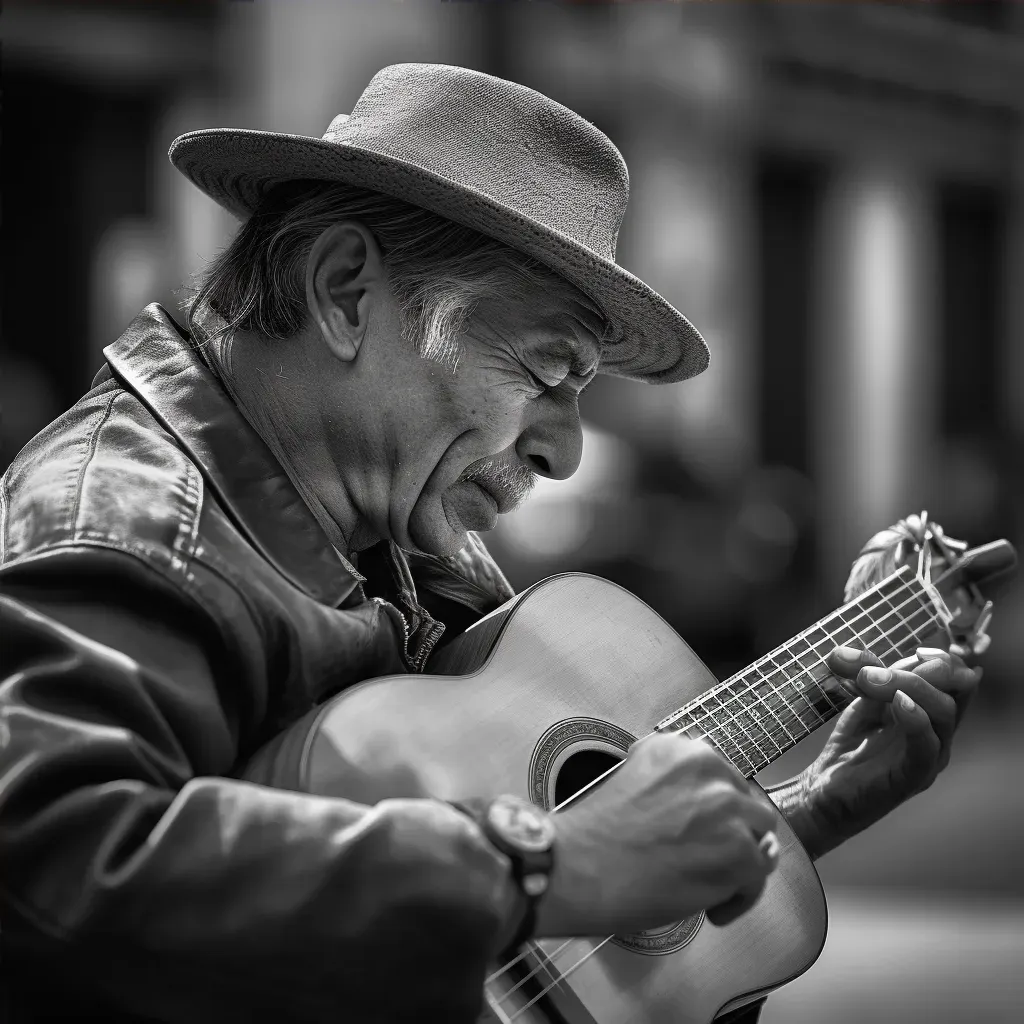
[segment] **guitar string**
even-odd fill
[[[855,605],[865,597],[871,595],[872,591],[883,595],[883,599],[865,609],[860,610],[854,621],[887,602],[892,605],[891,599],[901,595],[901,593],[910,592],[912,596],[898,605],[893,605],[890,610],[883,618],[894,612],[898,612],[909,604],[920,600],[921,595],[913,591],[912,582],[920,582],[916,577],[903,583],[890,594],[884,594],[881,588],[894,579],[897,574],[894,574],[882,581],[851,604]],[[548,964],[554,966],[556,957],[574,940],[570,938],[549,955],[533,940],[528,945],[533,947],[533,951],[543,958],[541,965],[533,970],[499,1000],[499,1004],[505,1001],[524,982],[535,975]],[[561,974],[509,1019],[514,1020],[521,1013],[527,1009],[601,948],[605,944],[615,936],[608,936],[577,962]],[[905,616],[901,619],[890,629],[882,633],[868,644],[869,647],[887,639],[892,635],[902,626],[907,626],[913,618],[924,612],[927,620],[935,621],[935,615],[923,604],[910,615]],[[565,800],[556,810],[560,809],[576,799],[618,768],[622,762],[618,762],[597,778]],[[500,968],[485,980],[490,982],[500,977],[525,956],[525,951]],[[799,656],[790,662],[778,667],[769,675],[776,675],[782,668],[798,663],[800,657],[805,657],[808,652],[801,652]],[[825,660],[819,657],[812,667],[827,666]],[[818,641],[813,645],[808,646],[811,653],[823,641]],[[816,628],[820,628],[820,623],[817,623],[805,632],[809,632]],[[822,629],[826,634],[825,640],[831,639],[831,635],[829,631]],[[890,643],[889,645],[895,653],[899,653],[899,649]],[[849,606],[844,606],[833,614],[839,614]],[[916,627],[904,641],[913,637]],[[823,724],[828,719],[822,719],[819,724]],[[801,664],[802,669],[808,671],[807,667]],[[750,692],[755,687],[751,686],[746,692]],[[685,728],[693,728],[692,724]],[[844,620],[844,625],[850,626]],[[726,684],[721,684],[720,689]],[[834,706],[833,710],[838,711]]]
[[[567,969],[556,976],[554,980],[543,988],[531,999],[508,1018],[509,1024],[514,1021],[583,964],[606,944],[613,939],[615,935],[610,935],[602,940]],[[564,943],[550,955],[546,954],[536,941],[529,942],[536,952],[547,961],[530,973],[530,978],[546,966],[555,967],[555,958],[569,943]],[[577,798],[581,794],[620,766],[620,762],[582,789],[563,802],[562,806]],[[927,608],[921,607],[914,612],[912,616],[908,616],[897,625],[903,625],[922,611],[927,614]],[[873,644],[886,639],[894,632],[897,627],[893,628],[872,641]],[[499,1006],[516,990],[512,989],[497,1001]],[[899,609],[912,602],[908,600],[898,607]],[[500,971],[491,977],[497,977],[504,972]],[[824,664],[823,659],[819,664]]]
[[[796,697],[801,697],[817,720],[812,729],[806,731],[800,740],[829,719],[821,716],[816,706],[818,701],[809,687],[814,702],[793,685],[795,681],[793,677],[785,674],[782,670],[798,664],[802,674],[810,674],[814,687],[829,704],[832,712],[839,712],[829,694],[821,684],[833,675],[829,672],[820,681],[812,675],[812,669],[827,665],[817,652],[819,645],[838,638],[818,623],[781,646],[750,667],[760,675],[760,679],[746,679],[748,669],[717,685],[668,717],[666,721],[670,723],[675,719],[690,716],[694,719],[678,731],[703,727],[708,720],[713,724],[706,737],[710,740],[710,733],[720,729],[729,742],[740,752],[749,763],[751,770],[755,773],[785,751],[777,738],[785,734],[786,739],[796,742],[776,713],[769,700],[758,695],[754,705],[745,705],[741,699],[754,693],[763,683],[767,683],[782,706],[783,713],[788,713],[804,731],[806,726],[795,707],[772,680],[781,675],[785,684],[790,684]],[[916,600],[921,601],[921,594],[913,592],[911,580],[890,594],[879,591],[882,595],[881,601],[862,609],[848,622],[842,618],[843,608],[821,622],[839,614],[844,627],[852,629],[855,636],[860,630],[853,625],[861,618],[868,617],[870,626],[879,628],[879,624],[870,618],[868,613],[888,603],[893,607],[880,618],[883,620]],[[778,747],[778,753],[765,760],[764,753],[736,716],[745,712],[753,712],[756,704],[761,704],[779,721],[782,731],[767,727],[753,714],[750,720]],[[808,645],[808,650],[799,653],[788,662],[782,662],[766,673],[760,667],[760,663],[771,660],[780,650],[792,654],[788,645],[805,638],[804,634],[809,634],[816,629],[825,633],[825,637]],[[935,616],[923,604],[910,615],[901,617],[894,626],[869,642],[868,647],[876,645],[898,631],[901,626],[907,626],[910,631],[907,637],[898,638],[898,643],[905,643],[912,638],[923,623],[910,629],[910,623],[917,615],[924,613],[927,621],[935,621]],[[747,743],[730,735],[724,726],[734,722],[745,735]],[[891,598],[899,596],[901,590],[912,594],[911,598],[897,606],[892,606]],[[724,711],[728,715],[731,705],[738,705],[738,710],[724,722],[718,722],[716,716]],[[718,697],[721,706],[709,710],[705,705],[709,697]],[[803,664],[799,659],[806,658],[810,653],[816,661],[810,666]],[[756,763],[748,753],[755,749],[763,760]],[[729,689],[731,694],[728,700],[722,701],[719,694]],[[888,643],[893,653],[901,653],[896,644]],[[722,753],[727,753],[722,745],[712,740]],[[876,586],[881,587],[892,579],[891,577]],[[738,690],[739,684],[746,684],[746,689]]]
[[[827,721],[831,715],[844,709],[853,699],[843,687],[830,693],[824,684],[835,675],[830,673],[820,679],[811,675],[814,686],[807,686],[803,690],[791,685],[793,697],[784,694],[785,684],[781,690],[774,683],[772,678],[781,674],[786,683],[793,684],[793,679],[781,672],[785,665],[767,674],[761,672],[761,679],[750,682],[746,689],[736,693],[717,707],[708,708],[705,704],[708,695],[717,696],[719,692],[702,695],[697,704],[683,716],[692,719],[675,731],[689,735],[690,730],[698,730],[723,754],[733,761],[728,748],[732,747],[747,763],[747,768],[737,761],[737,767],[755,774]],[[781,704],[781,712],[803,735],[793,736],[767,698],[755,693],[764,682]],[[802,698],[815,719],[814,727],[809,729],[792,702],[796,697]],[[915,616],[925,614],[925,621],[921,625],[934,621],[925,608],[919,608],[898,625],[908,625]],[[762,705],[779,722],[779,728],[765,723],[756,705]],[[884,642],[899,629],[897,625],[887,633],[869,641],[868,648]],[[776,750],[766,757],[762,745],[765,739],[770,740]],[[814,696],[814,689],[828,705],[827,714],[819,712],[820,699]],[[827,667],[826,661],[815,653],[816,660],[811,668]],[[747,714],[754,731],[748,730],[739,716]],[[728,725],[736,726],[743,734],[740,738],[729,732]],[[900,644],[915,639],[914,632],[898,639]],[[902,653],[897,645],[887,642],[891,652],[898,655]],[[745,704],[742,699],[752,694],[756,699],[753,704]],[[720,732],[725,742],[715,739],[711,734]],[[733,714],[729,713],[733,704],[737,708]],[[801,665],[806,673],[809,667]]]
[[[835,679],[832,673],[819,679],[811,674],[812,685],[799,686],[781,670],[767,674],[758,670],[761,678],[742,681],[748,684],[745,690],[735,692],[729,700],[724,701],[715,693],[720,705],[714,707],[705,698],[686,715],[677,731],[689,735],[696,730],[741,768],[755,774],[848,705],[854,699],[842,685],[828,687],[828,679]],[[869,641],[868,648],[882,645],[876,655],[892,654],[902,657],[901,648],[882,636]],[[899,645],[918,640],[911,631],[907,636],[897,638]],[[933,621],[923,608],[913,614],[926,616],[921,626]],[[826,662],[815,653],[815,667],[827,667]],[[810,728],[804,719],[809,711],[815,720]],[[804,702],[807,711],[800,712],[797,698]],[[778,686],[776,678],[780,674],[785,682]],[[909,630],[911,616],[903,621]],[[758,692],[766,685],[769,693]],[[779,724],[776,728],[769,715]],[[771,697],[777,698],[774,707]],[[735,759],[730,748],[738,755]],[[753,703],[745,700],[754,697]],[[739,758],[747,762],[745,767]]]
[[[920,594],[913,593],[912,582],[917,582],[916,577],[901,584],[899,588],[886,595],[881,589],[885,584],[890,582],[895,577],[891,576],[876,585],[876,587],[871,589],[883,594],[883,601],[878,602],[859,613],[854,619],[854,621],[862,615],[880,606],[887,601],[891,604],[890,598],[898,597],[901,592],[912,592],[914,596],[898,605],[892,606],[891,611],[886,613],[886,617],[894,611],[898,611],[910,604],[915,600],[920,600]],[[907,625],[913,617],[924,612],[926,616],[929,620],[933,620],[933,616],[929,615],[927,608],[924,605],[915,610],[911,616],[906,616],[898,622],[889,630],[883,633],[878,637],[871,641],[871,644],[876,644],[880,641],[884,641],[891,635],[901,626]],[[592,786],[598,782],[613,770],[620,766],[617,764],[611,769],[597,779],[593,780],[590,784],[568,798],[560,807],[563,807],[570,802],[575,799]],[[489,980],[499,977],[525,955],[522,954],[508,963],[504,968],[500,969],[494,974],[490,976]],[[825,665],[825,661],[819,657],[812,667],[816,667],[820,665]],[[871,591],[868,591],[857,600],[859,601],[871,596]],[[543,968],[543,964],[528,975],[527,979]],[[550,956],[555,956],[560,950],[564,949],[564,944]],[[813,651],[816,646],[823,641],[819,641],[808,650]],[[808,652],[801,652],[799,657],[806,657]],[[827,633],[826,640],[832,635],[828,631],[822,630]],[[818,724],[822,724],[828,719],[820,719]],[[809,629],[818,628],[818,624],[816,624]],[[806,672],[807,666],[800,665]],[[899,653],[898,649],[894,647],[893,650],[897,653]],[[796,663],[797,659],[794,659],[790,664]],[[832,704],[832,710],[838,710]],[[708,735],[702,738],[710,738]],[[851,604],[856,604],[856,602],[851,602]],[[691,725],[686,728],[694,727]],[[779,668],[788,666],[784,665]]]
[[[901,584],[899,588],[888,594],[879,589],[894,578],[890,577],[857,599],[816,623],[793,638],[770,652],[747,669],[710,688],[707,692],[671,714],[665,721],[669,723],[676,717],[681,717],[692,705],[697,705],[708,696],[717,695],[728,688],[737,686],[737,682],[749,683],[743,676],[752,668],[760,672],[760,665],[773,659],[781,652],[790,655],[794,654],[789,645],[802,641],[807,642],[807,637],[816,630],[826,634],[820,639],[808,644],[807,651],[797,652],[793,657],[774,666],[767,676],[761,675],[766,679],[779,674],[782,669],[797,665],[805,674],[816,665],[806,666],[799,659],[809,654],[817,655],[817,647],[830,640],[837,642],[842,629],[832,631],[821,625],[838,615],[846,628],[853,628],[853,624],[862,617],[870,618],[869,613],[887,603],[891,604],[890,609],[882,616],[883,620],[906,606],[921,598],[921,594],[913,594],[910,580]],[[859,607],[859,602],[872,595],[872,591],[877,591],[883,599],[867,607]],[[912,591],[912,598],[896,606],[892,605],[891,598],[899,596],[900,591]],[[842,613],[850,611],[857,607],[857,613],[851,622],[842,621]],[[902,618],[901,622],[909,622],[911,616]],[[753,689],[754,685],[749,685],[745,693]],[[912,614],[916,615],[922,609],[918,609]],[[878,626],[873,620],[868,624]],[[787,682],[792,681],[792,677],[786,677]],[[894,628],[884,635],[894,632]],[[855,636],[858,629],[853,629]],[[877,642],[877,638],[871,642]]]
[[[751,666],[709,689],[708,694],[718,694],[739,682],[749,682],[743,677],[752,670],[760,671],[762,664],[770,662],[781,654],[790,655],[790,659],[773,665],[769,675],[778,675],[781,669],[797,665],[804,673],[810,669],[798,660],[808,654],[817,654],[817,648],[828,641],[835,643],[844,643],[855,637],[839,638],[844,628],[849,629],[856,635],[859,629],[855,624],[860,618],[867,618],[869,627],[877,624],[869,614],[889,603],[890,607],[881,617],[882,621],[916,600],[920,600],[922,595],[913,591],[914,579],[903,583],[889,594],[879,590],[877,594],[868,593],[819,621],[764,656]],[[898,605],[892,605],[891,598],[900,596],[902,591],[911,593],[911,598]],[[842,625],[838,628],[827,629],[823,624],[838,617]],[[872,596],[880,596],[881,600],[863,607],[858,603]],[[807,650],[796,652],[790,647],[801,641],[807,643]],[[811,642],[807,638],[816,631],[823,633],[823,637]],[[842,618],[843,614],[857,611],[850,621]],[[683,707],[673,714],[678,715],[687,708]],[[902,622],[908,622],[910,617],[903,617]],[[915,609],[913,615],[922,609]]]
[[[530,949],[525,949],[520,954],[499,970],[485,979],[485,984],[495,980],[518,962],[528,955]],[[541,970],[544,966],[539,966],[531,972],[521,977],[517,984],[505,991],[508,996]],[[544,955],[553,959],[577,938],[573,937],[566,940],[556,949],[549,954]]]
[[[508,1018],[509,1024],[519,1017],[549,992],[556,987],[611,940],[615,936],[608,936],[600,941],[587,953],[567,969],[556,977],[554,981],[546,986]],[[499,1005],[504,999],[498,1001]]]

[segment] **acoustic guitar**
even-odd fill
[[[851,698],[830,680],[825,658],[838,644],[862,645],[889,664],[943,638],[982,653],[992,606],[978,590],[977,582],[1014,564],[1014,549],[1004,540],[970,550],[924,518],[922,542],[897,554],[897,570],[735,675],[720,683],[672,628],[651,608],[617,585],[587,574],[555,575],[520,594],[431,656],[428,674],[379,678],[352,687],[322,705],[254,758],[244,776],[252,781],[319,795],[341,796],[371,805],[385,798],[431,796],[448,801],[512,792],[553,811],[584,795],[589,787],[619,764],[632,742],[653,731],[674,731],[706,741],[750,778],[841,712]],[[712,926],[701,914],[644,933],[531,941],[509,963],[495,964],[484,986],[485,1019],[509,1024],[704,1024],[785,984],[812,966],[824,944],[827,918],[823,890],[812,862],[784,818],[777,815],[780,860],[755,906],[727,927]]]

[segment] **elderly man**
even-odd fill
[[[707,908],[712,921],[729,921],[755,901],[777,858],[770,813],[734,769],[703,744],[663,735],[636,744],[619,773],[577,806],[534,827],[547,837],[530,860],[486,811],[502,794],[480,793],[482,810],[427,800],[388,800],[374,806],[266,788],[238,779],[254,752],[326,697],[369,677],[423,670],[432,650],[513,595],[477,535],[525,498],[535,477],[569,478],[581,461],[580,395],[598,371],[664,384],[700,373],[708,360],[703,340],[676,310],[613,262],[627,191],[626,169],[613,145],[583,119],[531,90],[460,68],[403,64],[380,71],[349,117],[337,117],[321,140],[232,130],[194,132],[174,142],[171,161],[206,193],[246,219],[234,242],[210,267],[182,327],[160,306],[148,306],[111,347],[89,393],[27,446],[3,478],[0,589],[5,638],[0,661],[0,967],[13,1013],[32,1019],[203,1021],[475,1019],[488,963],[526,938],[645,929]],[[817,857],[929,784],[945,760],[957,713],[978,677],[947,653],[874,681],[865,654],[839,651],[832,667],[865,697],[844,715],[820,760],[773,796],[812,855]]]

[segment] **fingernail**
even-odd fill
[[[943,651],[942,649],[926,647],[917,647],[916,652],[917,656],[923,658],[941,657],[946,656],[947,652]]]
[[[884,685],[890,682],[892,678],[892,673],[890,669],[872,666],[863,669],[861,673],[864,681],[869,684],[879,686]]]
[[[903,709],[907,711],[913,711],[916,706],[915,702],[903,691],[897,691],[896,698]]]
[[[845,646],[838,646],[834,652],[834,656],[849,663],[855,663],[859,661],[861,652],[853,648]]]

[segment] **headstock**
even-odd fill
[[[947,627],[952,645],[976,656],[983,654],[991,643],[987,630],[991,619],[993,605],[981,592],[979,585],[1015,567],[1017,559],[1013,546],[1005,539],[972,548],[965,542],[946,536],[940,525],[929,520],[927,512],[911,515],[892,528],[902,534],[894,554],[896,565],[909,565],[948,611]]]

